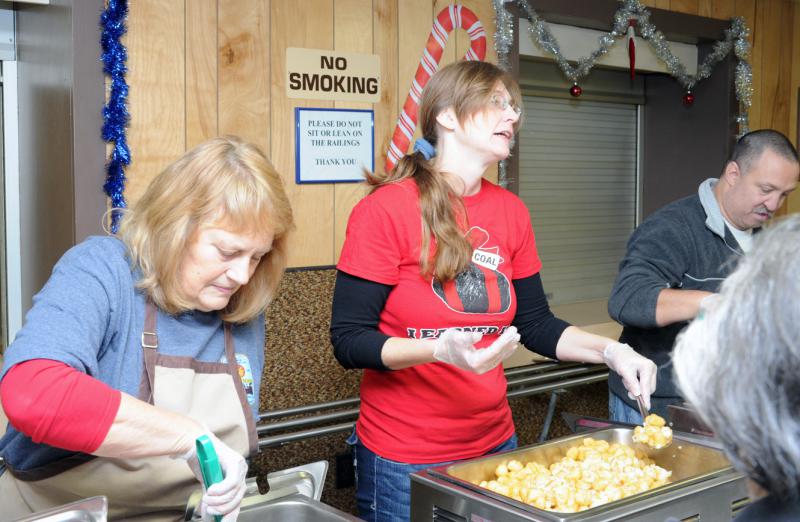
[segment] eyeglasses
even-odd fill
[[[517,116],[521,116],[522,112],[522,108],[515,104],[513,101],[509,100],[498,94],[492,94],[489,100],[489,103],[496,108],[503,111],[510,107]]]

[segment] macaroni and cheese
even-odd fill
[[[640,458],[630,446],[589,438],[585,438],[581,444],[569,448],[563,458],[548,467],[538,462],[523,463],[517,460],[504,461],[496,468],[494,480],[480,481],[477,485],[545,510],[567,513],[581,511],[669,483],[670,472],[658,466],[645,457]]]

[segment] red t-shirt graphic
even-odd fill
[[[516,300],[511,280],[532,276],[541,268],[527,207],[515,195],[485,180],[478,194],[464,198],[470,241],[474,249],[470,266],[454,280],[445,283],[421,277],[419,265],[422,227],[418,192],[413,179],[382,187],[363,199],[354,209],[349,219],[345,241],[337,268],[351,275],[393,286],[380,319],[379,330],[391,336],[424,339],[436,338],[444,329],[455,327],[482,332],[484,336],[477,347],[489,346],[511,323],[516,311]],[[443,363],[430,363],[395,371],[365,370],[361,385],[361,410],[356,430],[363,444],[385,458],[408,463],[429,463],[473,457],[484,453],[510,437],[514,429],[506,397],[506,381],[501,366],[480,376]]]

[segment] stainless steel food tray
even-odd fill
[[[36,513],[32,515],[14,520],[17,522],[106,522],[108,509],[107,504],[107,498],[104,496],[96,496],[56,507],[49,510]],[[0,519],[5,520],[2,516],[2,499],[0,499]]]
[[[582,439],[588,437],[631,446],[632,429],[615,427],[573,435],[536,445],[444,466],[434,467],[412,477],[412,507],[417,503],[417,515],[411,520],[436,520],[425,515],[431,506],[419,508],[420,504],[437,503],[425,497],[464,497],[454,504],[462,506],[461,511],[468,511],[468,506],[482,504],[502,509],[475,510],[490,513],[503,511],[519,513],[517,518],[466,517],[462,520],[534,520],[563,522],[577,520],[634,520],[630,515],[645,508],[668,501],[691,498],[690,503],[697,504],[699,514],[702,503],[721,503],[725,507],[709,508],[727,512],[730,521],[731,505],[746,496],[741,475],[734,471],[721,449],[712,439],[685,434],[675,433],[672,446],[648,454],[657,464],[673,472],[669,484],[577,513],[560,513],[542,510],[479,486],[474,483],[493,479],[496,466],[504,461],[515,459],[525,463],[533,460],[547,466],[564,456],[568,448],[581,444]],[[712,502],[712,496],[721,494],[718,486],[726,485],[723,496]],[[429,494],[438,489],[437,495],[427,495],[425,489]]]

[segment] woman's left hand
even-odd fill
[[[650,396],[656,389],[657,366],[653,361],[639,354],[628,345],[617,342],[607,344],[603,352],[603,359],[610,369],[619,374],[627,391],[633,396],[641,395],[647,408],[650,409]]]

